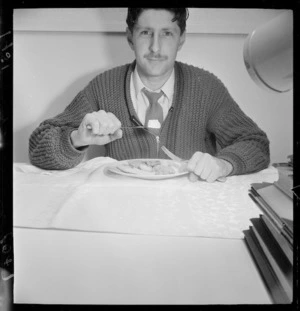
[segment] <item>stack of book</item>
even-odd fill
[[[250,219],[251,223],[249,229],[244,231],[245,239],[246,243],[263,278],[274,303],[284,304],[293,302],[293,194],[291,190],[293,187],[293,176],[292,167],[287,166],[285,167],[278,167],[279,175],[279,180],[273,183],[255,183],[251,185],[249,195],[260,208],[262,212],[259,218],[254,218]]]

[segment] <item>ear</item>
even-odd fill
[[[133,44],[133,40],[132,36],[133,37],[132,33],[127,26],[126,30],[127,40],[131,49],[134,50]]]
[[[186,31],[184,31],[184,32],[180,37],[180,39],[178,47],[178,51],[181,49],[185,41],[186,37]]]

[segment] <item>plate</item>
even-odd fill
[[[129,160],[124,160],[108,166],[107,170],[113,173],[120,175],[136,178],[152,180],[158,180],[172,178],[189,174],[185,167],[185,164],[176,161],[165,159],[131,159]]]

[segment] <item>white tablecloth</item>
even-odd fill
[[[187,175],[165,180],[143,180],[109,173],[105,170],[106,166],[117,161],[113,159],[104,157],[98,157],[83,163],[72,169],[63,171],[46,171],[24,163],[14,163],[14,227],[48,228],[132,234],[215,237],[243,239],[244,235],[242,231],[249,228],[251,217],[258,217],[261,211],[249,197],[248,192],[252,182],[273,182],[278,180],[278,173],[274,166],[257,173],[245,175],[228,177],[225,183],[220,182],[210,183],[202,181],[191,183],[188,179]]]

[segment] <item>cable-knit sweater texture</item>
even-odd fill
[[[270,161],[269,148],[269,141],[265,133],[243,112],[230,95],[227,89],[216,76],[205,70],[179,62],[175,62],[175,81],[173,102],[170,110],[162,125],[159,139],[142,129],[123,129],[123,137],[105,145],[106,156],[121,160],[133,158],[168,158],[159,147],[164,145],[181,158],[188,159],[197,151],[205,152],[228,161],[232,164],[233,168],[231,175],[236,175],[258,171],[267,167]],[[62,113],[41,123],[37,129],[31,134],[29,141],[29,156],[32,164],[45,169],[67,169],[78,165],[83,159],[86,149],[80,150],[73,147],[70,137],[71,132],[78,128],[84,116],[94,111],[102,110],[113,113],[121,122],[123,126],[133,126],[132,115],[138,120],[130,95],[130,78],[136,62],[124,65],[114,68],[98,75],[81,91],[77,95]]]

